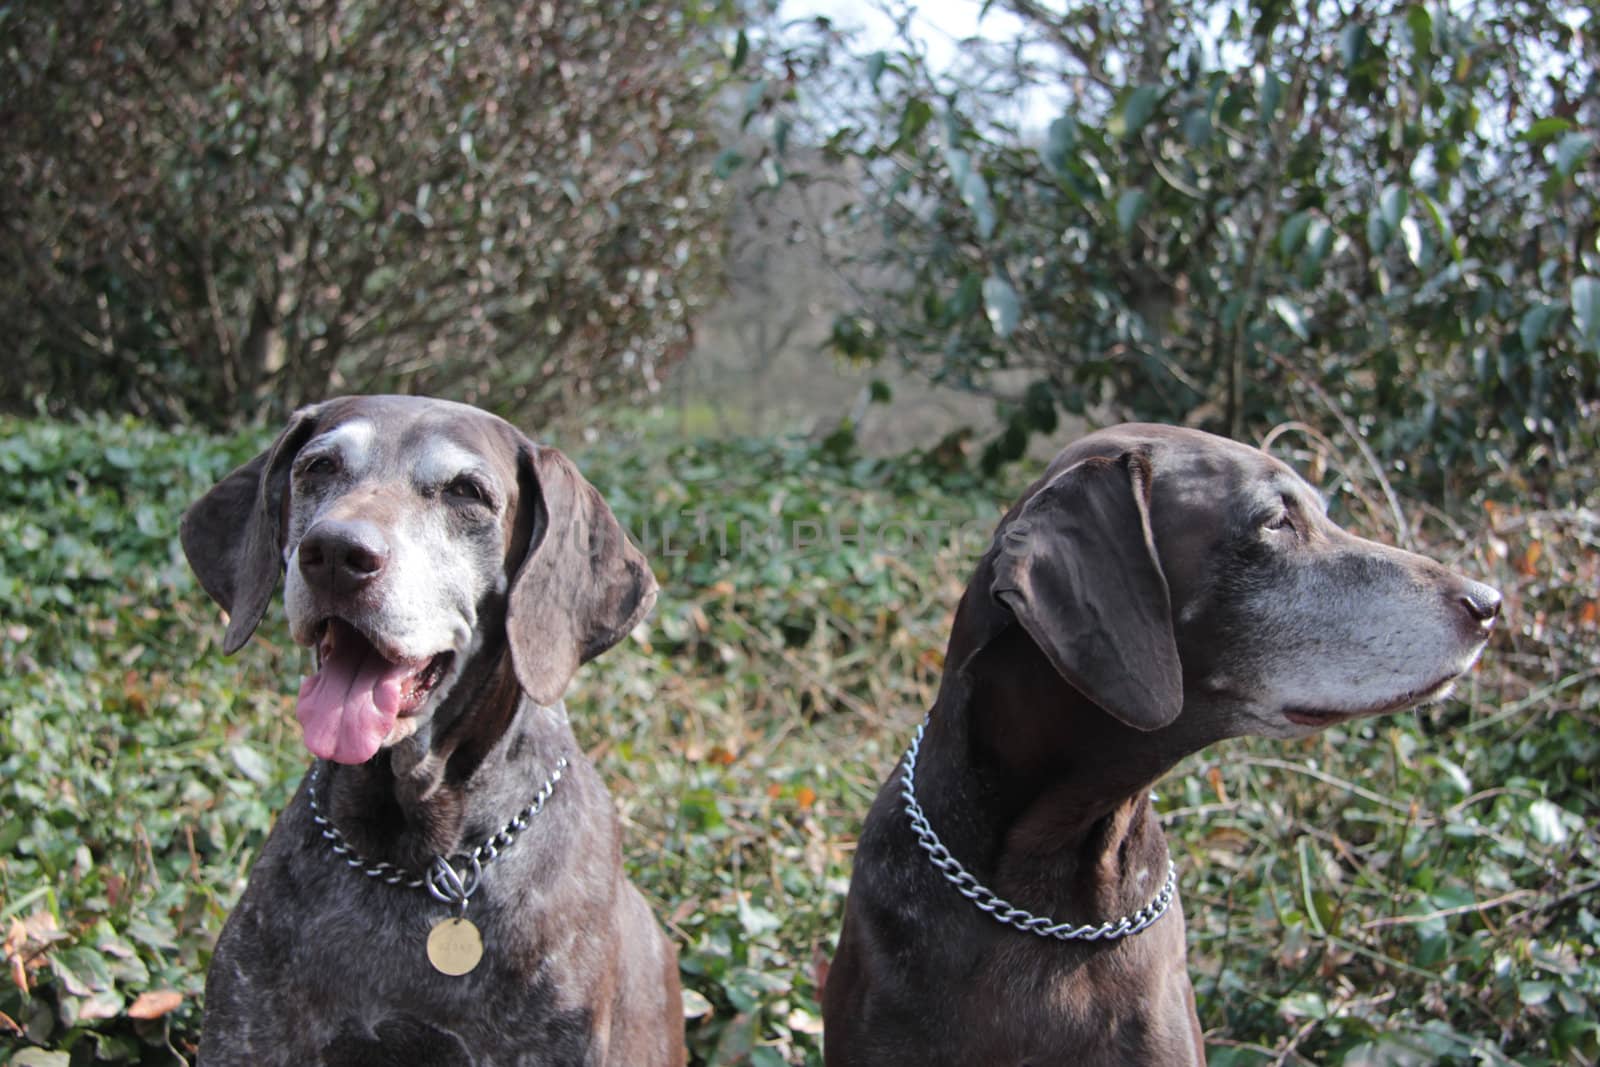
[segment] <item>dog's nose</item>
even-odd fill
[[[1502,599],[1498,591],[1491,587],[1477,582],[1468,582],[1460,599],[1461,603],[1476,622],[1484,629],[1488,629],[1499,615]]]
[[[336,521],[328,520],[315,525],[299,543],[298,565],[303,576],[312,586],[334,593],[350,592],[379,577],[388,561],[390,550],[381,530],[372,523],[359,520]]]

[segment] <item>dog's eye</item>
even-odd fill
[[[1263,524],[1265,529],[1275,531],[1293,531],[1295,527],[1293,515],[1287,508],[1276,514]]]
[[[445,496],[462,501],[483,504],[487,504],[491,501],[487,491],[479,482],[469,477],[463,476],[455,479],[445,487]]]
[[[325,453],[308,458],[300,464],[299,473],[303,476],[325,476],[336,474],[339,469],[339,464],[336,458],[330,454]]]

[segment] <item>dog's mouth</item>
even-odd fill
[[[362,631],[344,619],[330,618],[320,623],[313,643],[318,655],[319,669],[301,685],[296,711],[307,747],[318,757],[348,764],[362,763],[371,758],[396,729],[397,720],[415,715],[447,675],[455,654],[448,651],[423,659],[406,659],[395,650],[378,646]]]
[[[1392,713],[1443,698],[1451,689],[1459,675],[1451,674],[1429,686],[1408,692],[1396,699],[1382,704],[1360,709],[1323,709],[1300,707],[1290,707],[1283,710],[1284,717],[1295,724],[1315,728],[1323,728],[1343,721]]]

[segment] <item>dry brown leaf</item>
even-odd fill
[[[129,1018],[144,1020],[159,1018],[177,1009],[183,1002],[183,995],[173,990],[158,990],[141,993],[127,1009],[126,1014]]]

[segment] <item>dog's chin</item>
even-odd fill
[[[1282,709],[1280,717],[1299,729],[1293,731],[1293,735],[1304,736],[1343,722],[1394,713],[1438,701],[1451,693],[1459,674],[1453,673],[1431,685],[1405,692],[1395,697],[1369,706],[1352,708],[1324,708],[1309,706],[1287,706]]]

